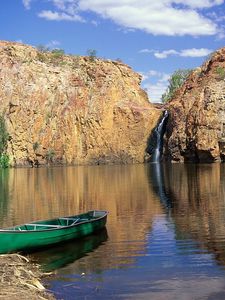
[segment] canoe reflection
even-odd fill
[[[69,264],[83,257],[104,243],[108,238],[107,229],[103,227],[103,229],[91,235],[86,237],[79,240],[75,240],[55,246],[51,248],[38,252],[31,254],[31,259],[40,264],[43,271],[48,272],[64,267]]]

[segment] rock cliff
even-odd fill
[[[225,161],[225,47],[214,53],[210,59],[199,68],[192,72],[185,83],[176,93],[172,101],[167,104],[167,108],[170,112],[170,116],[167,131],[167,137],[165,155],[168,160],[182,162],[187,161],[208,162],[221,161]]]
[[[85,164],[100,163],[135,163],[144,162],[148,137],[155,126],[161,114],[161,110],[149,103],[146,93],[140,87],[141,77],[126,65],[120,62],[98,59],[94,57],[87,57],[63,55],[56,52],[40,52],[33,47],[17,43],[12,43],[1,41],[0,46],[0,113],[4,115],[9,136],[7,151],[13,165],[24,165],[45,164],[50,162],[61,163]]]

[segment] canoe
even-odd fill
[[[0,229],[0,253],[9,253],[21,251],[22,252],[30,252],[39,249],[43,247],[47,247],[70,240],[84,237],[93,233],[105,227],[107,219],[108,212],[95,210],[82,214],[73,216],[63,217],[47,220],[36,221],[4,229]]]

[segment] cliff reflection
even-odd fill
[[[109,240],[114,241],[109,245],[107,241],[103,246],[103,253],[106,253],[108,257],[107,261],[101,258],[99,264],[117,267],[134,263],[137,254],[145,251],[146,243],[145,238],[151,229],[154,217],[163,213],[163,208],[157,197],[150,188],[147,173],[147,166],[139,165],[131,166],[87,166],[60,168],[20,169],[13,169],[9,170],[8,179],[7,193],[4,197],[7,201],[7,205],[4,209],[4,217],[0,217],[0,225],[3,227],[19,224],[29,221],[79,213],[87,210],[96,209],[103,209],[109,211],[107,226]],[[94,267],[90,260],[90,264],[85,264],[87,269]],[[115,259],[112,254],[116,252],[118,254]]]
[[[160,194],[156,189],[154,189],[163,201],[165,206],[165,201],[170,202],[169,211],[175,223],[176,233],[176,238],[179,240],[191,238],[199,242],[200,246],[206,248],[214,254],[218,262],[225,266],[225,164],[191,165],[180,164],[178,165],[165,165],[161,166],[160,180],[162,182]]]

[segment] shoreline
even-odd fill
[[[15,300],[19,299],[28,300],[36,299],[51,300],[55,299],[54,295],[43,286],[42,282],[42,278],[50,275],[42,272],[39,265],[30,261],[27,257],[17,254],[0,254],[0,299],[6,299]]]

